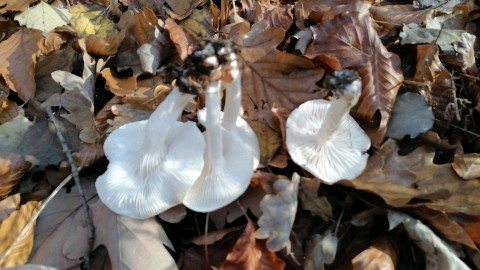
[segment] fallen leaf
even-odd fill
[[[264,122],[260,121],[248,121],[248,123],[255,133],[258,139],[259,144],[260,148],[260,163],[264,166],[268,166],[271,160],[278,149],[282,144],[282,139],[279,133],[277,132]]]
[[[311,27],[315,38],[307,50],[308,55],[327,54],[334,55],[341,64],[343,69],[355,69],[362,78],[362,94],[356,106],[352,111],[355,118],[361,122],[369,122],[374,121],[375,115],[379,110],[381,119],[378,128],[373,134],[369,134],[373,146],[379,147],[384,139],[394,102],[399,88],[403,80],[399,57],[395,54],[389,52],[382,43],[373,26],[372,19],[367,15],[356,12],[352,12],[339,16],[322,24]]]
[[[203,0],[165,0],[165,1],[168,5],[169,6],[164,6],[165,11],[167,12],[172,19],[181,20],[189,16],[195,8],[204,2]]]
[[[20,193],[17,193],[17,194],[9,196],[6,198],[0,201],[0,224],[5,220],[6,220],[11,213],[17,211],[20,205]]]
[[[57,8],[46,3],[42,1],[40,3],[19,14],[15,16],[15,20],[19,22],[19,24],[28,28],[37,29],[42,31],[44,36],[45,36],[51,31],[56,28],[70,23],[71,15],[67,9],[61,8]]]
[[[154,34],[158,20],[153,12],[148,8],[145,7],[141,10],[128,10],[122,14],[119,21],[118,26],[121,31],[125,31],[127,35],[132,37],[138,45],[142,45],[152,38]]]
[[[106,13],[107,7],[94,3],[86,3],[84,4],[79,4],[72,6],[68,9],[72,16],[71,19],[71,24],[74,28],[77,34],[83,37],[90,35],[93,35],[100,38],[106,38],[111,35],[118,33],[115,24],[107,18]]]
[[[19,154],[15,153],[8,153],[0,152],[0,200],[5,199],[12,190],[20,181],[21,176],[29,169],[32,164],[24,160]]]
[[[394,241],[386,237],[380,237],[375,240],[371,246],[357,255],[352,259],[352,263],[353,269],[357,270],[368,269],[390,269],[392,270],[397,268],[397,263],[400,256],[400,252],[399,247],[396,246]]]
[[[154,35],[152,38],[138,48],[137,51],[143,71],[156,75],[158,69],[168,55],[170,50],[170,43],[167,39],[161,32],[159,28],[155,28]]]
[[[19,11],[26,10],[32,2],[33,3],[37,1],[35,0],[3,0],[1,1],[0,2],[0,14],[3,14],[10,11]]]
[[[412,5],[386,5],[384,6],[372,6],[370,9],[370,13],[374,20],[380,23],[391,23],[400,26],[404,24],[415,23],[419,24],[423,24],[428,16],[434,12],[434,10],[432,7],[421,9],[416,8]]]
[[[325,220],[332,218],[332,207],[326,197],[321,195],[318,195],[318,191],[320,187],[321,183],[318,179],[313,179],[305,177],[300,177],[300,181],[299,198],[301,202],[302,209],[309,210],[311,214],[319,217]]]
[[[10,88],[17,92],[20,98],[24,101],[26,101],[35,95],[36,85],[34,78],[34,67],[36,60],[36,54],[39,49],[38,43],[42,38],[42,31],[30,29],[22,28],[21,29],[4,41],[0,43],[0,72]]]
[[[322,78],[324,72],[322,68],[315,67],[311,61],[305,58],[282,52],[276,49],[276,46],[283,40],[285,33],[282,29],[274,28],[269,28],[244,40],[241,56],[242,62],[242,85],[243,89],[242,103],[249,117],[249,120],[258,120],[267,122],[270,127],[275,127],[275,120],[271,110],[275,102],[278,102],[276,107],[294,109],[304,102],[319,97],[317,90],[316,82]]]
[[[476,153],[469,154],[455,155],[454,160],[452,166],[456,173],[462,178],[467,180],[471,179],[480,178],[480,154]]]
[[[255,237],[258,239],[267,239],[266,245],[269,250],[276,252],[286,248],[287,254],[291,254],[290,234],[297,210],[298,200],[297,202],[298,188],[300,180],[300,175],[294,174],[291,181],[290,180],[280,179],[276,181],[273,186],[276,193],[275,195],[268,194],[261,200],[260,207],[263,213],[258,222],[259,228],[255,233]]]
[[[164,28],[169,32],[169,36],[171,40],[175,47],[180,59],[185,60],[185,58],[198,48],[200,45],[196,38],[187,30],[181,26],[176,23],[173,19],[168,18],[165,22]]]
[[[435,119],[431,107],[428,106],[423,96],[408,92],[397,97],[395,105],[393,109],[392,116],[386,136],[397,139],[403,139],[407,134],[412,138],[416,137],[421,133],[428,131],[433,125]]]
[[[441,239],[430,229],[420,221],[400,212],[388,211],[388,217],[390,225],[390,229],[396,228],[399,224],[403,224],[407,233],[411,240],[425,252],[426,259],[426,264],[425,269],[429,270],[438,269],[470,269],[458,256],[452,247],[449,246],[446,242]]]
[[[14,102],[9,100],[5,100],[1,102],[0,103],[0,125],[1,125],[10,121],[14,119],[20,114],[21,110],[21,108]]]
[[[25,264],[28,259],[33,246],[34,238],[34,226],[23,235],[21,233],[23,229],[29,221],[36,213],[41,205],[41,202],[31,201],[23,205],[16,211],[11,213],[7,219],[0,224],[0,267],[13,267]],[[8,255],[4,252],[14,244],[16,244]],[[18,237],[19,238],[18,242],[14,243]]]
[[[245,229],[245,230],[239,238],[232,249],[223,262],[219,269],[221,270],[234,269],[285,269],[285,262],[277,257],[275,253],[266,248],[265,241],[257,240],[256,237],[255,226],[253,222],[249,220]]]
[[[22,113],[12,120],[6,123],[0,125],[0,152],[18,152],[18,147],[24,135],[32,124]]]
[[[323,235],[316,234],[311,238],[307,244],[306,249],[305,267],[303,268],[306,270],[321,270],[325,269],[325,264],[331,264],[334,260],[337,252],[338,244],[338,239],[330,230]]]
[[[188,30],[199,38],[207,36],[212,36],[216,33],[216,29],[213,26],[213,18],[208,7],[204,6],[200,9],[194,9],[191,15],[179,22],[179,25],[183,27]]]
[[[104,157],[103,144],[103,140],[91,144],[86,143],[81,141],[78,151],[74,152],[72,155],[77,166],[86,167],[93,165],[93,164],[99,160]]]

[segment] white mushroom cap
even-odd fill
[[[361,174],[365,167],[368,157],[367,151],[370,147],[370,139],[361,128],[349,114],[349,110],[356,104],[361,93],[361,81],[355,71],[346,70],[333,73],[335,74],[327,82],[337,87],[335,92],[337,96],[331,102],[323,100],[313,100],[306,102],[293,111],[287,120],[286,143],[290,156],[294,162],[311,173],[316,177],[328,183],[334,183],[343,179],[352,179]]]
[[[110,162],[106,172],[97,179],[96,186],[100,198],[105,205],[118,214],[140,219],[152,217],[172,207],[181,203],[187,190],[202,171],[205,143],[202,135],[194,123],[183,123],[175,121],[192,95],[178,93],[178,89],[174,88],[167,98],[157,109],[148,120],[135,122],[124,125],[110,134],[105,143],[105,152]]]

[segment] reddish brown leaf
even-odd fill
[[[472,216],[461,214],[452,214],[448,216],[463,227],[470,237],[477,245],[480,244],[480,216]]]
[[[109,90],[113,93],[118,96],[123,96],[132,95],[134,94],[137,87],[137,81],[136,76],[132,76],[127,78],[118,78],[113,75],[111,69],[109,68],[105,68],[101,73],[102,77],[104,77],[106,81],[106,84]]]
[[[0,200],[6,198],[15,185],[19,182],[21,177],[30,167],[31,163],[26,161],[19,155],[15,153],[0,153]]]
[[[75,163],[79,166],[86,167],[91,165],[103,157],[104,157],[103,145],[103,141],[97,141],[97,142],[89,144],[89,143],[82,142],[78,151],[72,154],[75,161]]]
[[[318,88],[315,83],[322,78],[324,72],[322,68],[315,67],[311,61],[305,58],[282,52],[276,49],[276,46],[283,40],[285,33],[282,29],[274,28],[269,28],[244,40],[242,52],[243,65],[242,74],[243,98],[243,105],[248,115],[250,120],[262,120],[267,122],[271,127],[275,127],[275,120],[271,110],[274,103],[278,102],[277,107],[293,109],[297,107],[304,102],[319,97],[319,93],[314,91]]]
[[[2,102],[0,102],[0,125],[10,121],[11,120],[18,116],[21,110],[21,108],[14,102],[9,100],[5,100]]]
[[[422,9],[418,9],[410,5],[388,5],[384,6],[373,6],[370,8],[370,12],[374,20],[375,20],[381,23],[384,22],[395,24],[399,26],[405,24],[412,23],[423,24],[427,17],[429,13],[433,12],[433,8]]]
[[[397,262],[400,255],[400,251],[393,241],[390,239],[385,237],[381,237],[375,241],[369,248],[363,251],[352,259],[352,265],[354,270],[367,269],[373,270],[378,269],[396,269]]]
[[[310,55],[325,54],[335,55],[344,69],[355,69],[361,75],[363,85],[362,94],[354,111],[355,119],[365,122],[374,121],[376,112],[380,112],[381,119],[377,132],[369,135],[373,146],[379,147],[383,141],[397,92],[403,80],[403,76],[400,67],[399,57],[387,51],[380,40],[374,28],[370,17],[356,12],[352,12],[337,17],[320,25],[313,26],[314,40],[306,52]]]
[[[195,50],[199,47],[199,43],[191,33],[187,30],[181,26],[179,26],[176,22],[169,18],[165,22],[165,28],[169,33],[170,38],[175,46],[177,52],[182,60],[183,60]]]
[[[36,90],[36,86],[34,78],[34,65],[36,61],[36,54],[39,49],[38,43],[43,37],[41,30],[22,28],[21,29],[4,41],[0,43],[0,72],[10,88],[17,92],[20,98],[25,101],[34,96]]]
[[[255,226],[253,222],[249,221],[242,235],[240,236],[235,245],[227,256],[220,268],[224,270],[229,269],[266,269],[284,269],[285,265],[285,262],[277,257],[275,253],[269,251],[266,247],[265,241],[257,240],[255,237]]]

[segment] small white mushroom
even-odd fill
[[[334,183],[343,179],[352,179],[361,174],[365,167],[368,157],[367,151],[370,146],[370,139],[361,128],[349,114],[350,109],[356,104],[361,93],[361,80],[356,72],[348,70],[334,72],[328,83],[336,87],[336,95],[331,101],[321,100],[312,100],[304,103],[292,112],[287,120],[286,143],[290,156],[294,162],[318,178],[328,183]]]
[[[206,150],[204,158],[205,163],[201,174],[188,191],[183,201],[186,207],[198,212],[210,212],[218,209],[232,202],[245,192],[249,185],[253,171],[253,159],[248,149],[238,136],[222,126],[221,121],[220,90],[220,81],[213,81],[207,88],[205,92],[207,109],[206,114]]]
[[[97,179],[96,186],[100,198],[105,205],[118,214],[140,219],[152,217],[172,207],[181,203],[187,190],[200,174],[203,166],[203,155],[205,143],[202,135],[194,123],[189,122],[185,123],[179,122],[177,120],[187,103],[192,99],[193,95],[180,93],[176,86],[152,114],[148,120],[135,122],[124,125],[110,134],[105,143],[104,148],[106,156],[110,162],[106,172]]]

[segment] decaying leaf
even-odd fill
[[[273,129],[264,122],[258,121],[248,121],[248,123],[255,133],[258,139],[260,148],[260,163],[265,166],[268,166],[271,160],[278,149],[282,144],[282,140],[280,134]]]
[[[428,16],[433,12],[433,8],[419,9],[416,8],[412,5],[386,5],[384,6],[373,6],[370,8],[370,12],[373,18],[380,23],[385,22],[395,24],[399,26],[403,24],[415,23],[419,24],[423,24]]]
[[[318,193],[321,183],[318,179],[313,179],[305,177],[301,177],[300,180],[299,198],[301,202],[302,209],[309,210],[312,214],[322,218],[322,219],[326,220],[332,217],[332,208],[326,197],[321,195],[319,197]]]
[[[162,0],[162,2],[167,3],[169,7],[164,7],[167,12],[173,20],[174,19],[181,20],[189,16],[195,8],[205,2],[202,0]]]
[[[403,78],[398,56],[387,51],[373,27],[372,19],[365,14],[353,12],[341,15],[320,25],[311,27],[315,38],[307,51],[308,55],[327,54],[335,56],[344,69],[355,69],[360,75],[362,79],[362,94],[353,112],[354,117],[361,122],[370,122],[375,120],[375,115],[379,110],[381,119],[378,128],[373,134],[369,134],[373,146],[379,147],[383,141],[395,99]]]
[[[16,152],[24,134],[26,133],[28,129],[32,124],[25,116],[21,114],[16,117],[12,120],[6,123],[0,124],[0,152]]]
[[[282,29],[274,28],[270,28],[258,33],[253,33],[249,38],[245,39],[241,55],[243,60],[242,76],[243,98],[242,103],[246,111],[249,116],[249,120],[262,120],[268,123],[271,127],[275,127],[275,120],[272,114],[271,109],[274,103],[278,102],[277,107],[293,109],[297,107],[304,102],[319,97],[318,88],[315,83],[323,77],[324,69],[314,66],[312,62],[305,58],[282,52],[276,49],[276,46],[283,40],[285,33]]]
[[[41,30],[45,36],[51,31],[56,28],[70,23],[71,15],[68,10],[61,8],[57,8],[46,3],[42,1],[40,3],[19,14],[15,16],[15,20],[17,20],[21,25],[25,25],[27,28],[31,28]]]
[[[392,240],[386,237],[380,237],[374,241],[372,245],[365,250],[360,253],[352,259],[352,263],[353,269],[357,270],[366,269],[390,269],[392,270],[397,268],[397,264],[400,253],[399,249]]]
[[[312,238],[307,245],[306,252],[306,257],[304,270],[321,270],[325,269],[325,264],[330,264],[334,261],[337,251],[338,243],[338,239],[330,230],[323,235],[315,234]]]
[[[0,2],[0,14],[3,14],[10,11],[19,11],[26,10],[32,2],[33,3],[37,1],[35,0],[3,0],[1,1]]]
[[[21,265],[27,262],[34,243],[34,226],[23,235],[21,233],[23,229],[27,224],[31,218],[38,210],[41,205],[41,202],[31,201],[22,206],[16,211],[11,213],[7,219],[0,224],[0,267],[13,267]],[[14,248],[7,255],[6,251],[12,244],[15,244]],[[15,239],[19,238],[19,240]]]
[[[176,49],[177,53],[178,53],[180,58],[183,60],[195,50],[199,47],[199,43],[195,37],[187,30],[183,27],[179,25],[173,20],[169,18],[165,22],[165,29],[169,32],[169,36]]]
[[[94,3],[88,3],[84,4],[78,4],[73,6],[68,9],[72,16],[71,19],[71,24],[74,28],[77,33],[81,36],[95,35],[96,37],[103,38],[107,38],[107,36],[118,33],[115,24],[107,18],[107,7]]]
[[[402,139],[405,135],[410,135],[411,138],[415,138],[421,133],[428,131],[434,125],[434,116],[431,108],[427,105],[423,96],[408,92],[397,97],[395,105],[393,109],[392,116],[387,134],[388,137],[398,139]]]
[[[276,181],[273,186],[275,190],[276,194],[272,195],[267,193],[260,203],[260,207],[263,213],[258,222],[259,228],[254,235],[258,239],[267,239],[267,248],[272,251],[276,252],[286,248],[287,254],[291,254],[290,234],[297,210],[298,201],[297,200],[298,188],[300,180],[300,176],[295,173],[291,180],[280,179]]]
[[[223,270],[232,269],[230,270],[239,269],[276,269],[280,270],[285,268],[285,262],[277,257],[275,253],[267,249],[265,245],[265,241],[259,240],[256,239],[255,226],[253,222],[249,220],[244,232],[240,236],[232,249],[219,269]]]
[[[18,116],[21,111],[21,107],[18,106],[15,102],[8,100],[3,100],[5,101],[0,101],[0,125],[1,125],[10,121]]]
[[[7,219],[9,215],[13,212],[17,211],[17,209],[20,205],[20,199],[21,201],[20,195],[18,192],[17,194],[9,196],[6,198],[1,200],[0,203],[0,223]]]
[[[390,229],[396,228],[399,224],[403,224],[410,238],[425,252],[426,260],[426,269],[429,270],[469,269],[470,269],[458,256],[454,250],[454,249],[441,239],[430,229],[420,221],[400,212],[388,211],[388,217],[390,225]]]
[[[38,30],[22,28],[0,44],[0,72],[10,88],[17,92],[20,98],[25,101],[34,96],[36,89],[36,84],[34,78],[34,65],[36,61],[36,53],[38,52],[39,48],[38,42],[42,39],[42,32]]]
[[[452,166],[455,171],[461,178],[466,179],[471,179],[480,178],[480,154],[476,153],[471,153],[473,154],[468,154],[456,155],[452,164]]]
[[[31,167],[31,163],[24,160],[19,154],[13,153],[8,153],[0,152],[0,200],[6,198],[16,184],[21,180],[21,176]]]

